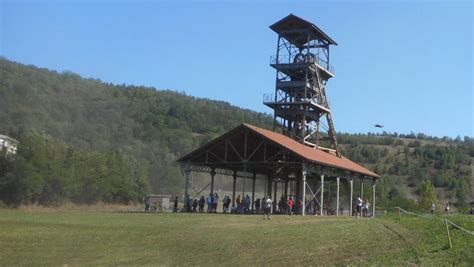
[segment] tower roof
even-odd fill
[[[319,39],[325,40],[331,45],[336,45],[338,44],[318,27],[314,24],[299,17],[290,13],[289,15],[277,22],[270,26],[271,29],[289,41],[295,44],[301,46],[303,45],[308,41],[303,38],[297,38],[301,36],[301,33],[290,32],[286,31],[291,29],[296,27],[302,29],[308,29],[313,35]]]

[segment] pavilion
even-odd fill
[[[324,200],[325,181],[335,181],[337,186],[335,216],[339,216],[340,184],[343,180],[349,184],[349,215],[352,215],[352,206],[354,180],[359,180],[362,196],[364,182],[369,182],[372,187],[372,214],[375,214],[375,190],[376,182],[380,176],[360,165],[342,156],[339,157],[333,152],[308,146],[279,133],[244,123],[197,149],[182,157],[178,160],[185,176],[185,194],[188,194],[190,172],[202,172],[209,173],[211,177],[210,190],[214,194],[214,178],[216,174],[228,175],[233,177],[232,206],[235,206],[235,191],[237,179],[250,179],[252,183],[252,210],[254,209],[255,189],[255,183],[257,179],[265,179],[267,185],[265,194],[269,195],[276,194],[276,190],[272,191],[279,183],[284,185],[284,196],[295,195],[301,200],[305,199],[308,193],[315,197],[309,182],[319,182],[319,190],[318,203],[322,214],[325,209]],[[295,183],[295,192],[288,192],[288,183]],[[305,201],[302,201],[301,215],[305,215]]]

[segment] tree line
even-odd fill
[[[19,136],[20,145],[16,154],[7,154],[5,150],[0,157],[0,200],[9,205],[29,204],[52,205],[60,205],[66,201],[70,201],[80,204],[91,204],[101,201],[109,203],[127,203],[139,200],[148,189],[147,173],[134,158],[124,155],[118,150],[110,150],[105,152],[76,148],[32,130],[31,132],[23,133]]]

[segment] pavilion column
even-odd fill
[[[255,188],[256,180],[256,176],[254,173],[252,180],[252,190],[251,209],[254,210],[255,206],[254,207],[255,203]]]
[[[306,178],[307,172],[306,168],[306,164],[303,160],[302,167],[302,202],[302,208],[301,215],[304,216],[305,216],[305,209],[306,207],[305,202],[305,198]]]
[[[289,180],[286,180],[284,186],[284,193],[286,199],[288,196],[288,186]]]
[[[296,177],[295,188],[295,199],[294,197],[295,205],[295,214],[300,214],[299,206],[298,204],[301,199],[301,192],[302,194],[301,187],[301,175],[299,172]]]
[[[323,203],[324,199],[323,200],[324,196],[324,192],[323,194],[324,188],[324,175],[319,176],[321,177],[321,182],[320,199],[320,212],[321,216],[323,215],[323,211],[324,207]]]
[[[190,171],[189,169],[185,169],[185,192],[184,192],[186,196],[188,194],[189,188],[189,181]]]
[[[362,177],[360,184],[360,196],[363,201],[364,196],[363,198],[364,188],[364,180]]]
[[[339,206],[340,208],[339,204],[340,188],[340,177],[337,177],[336,180],[337,186],[336,203],[336,216],[339,216]]]
[[[274,186],[274,192],[273,196],[274,195],[273,199],[275,203],[278,203],[277,198],[277,189],[278,183],[279,182],[275,181]],[[274,207],[274,210],[276,210],[276,207]]]
[[[265,197],[266,199],[269,195],[271,198],[272,192],[272,188],[273,178],[272,176],[268,176],[267,183],[268,187],[267,185],[267,193]]]
[[[372,202],[373,200],[372,207],[372,217],[375,217],[375,192],[376,184],[376,180],[374,177],[372,187],[373,194],[372,198],[373,196]]]
[[[214,181],[215,175],[216,173],[214,169],[212,169],[210,175],[211,173],[211,189],[210,189],[212,196],[214,193]]]
[[[353,180],[352,177],[349,181],[350,187],[350,194],[349,196],[350,202],[349,206],[350,204],[349,211],[349,216],[352,216],[353,206]]]
[[[235,207],[235,202],[236,186],[237,174],[235,171],[233,174],[233,182],[232,197],[232,207]]]
[[[186,213],[188,211],[189,193],[189,180],[191,169],[190,171],[189,164],[186,164],[184,172],[185,174],[185,189],[183,203],[183,208]]]

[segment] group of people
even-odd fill
[[[185,197],[183,209],[182,211],[187,212],[195,212],[204,213],[204,208],[207,203],[207,213],[217,213],[218,210],[219,196],[217,193],[211,193],[206,197],[202,196],[191,199],[186,193]],[[222,213],[236,213],[245,214],[250,213],[252,204],[251,199],[249,195],[246,195],[243,199],[239,194],[235,200],[235,207],[230,208],[232,200],[227,194],[222,200]],[[268,214],[272,213],[273,202],[269,197],[265,197],[257,200],[255,202],[256,213],[261,213],[266,214],[268,204],[270,201],[270,209]],[[174,200],[173,208],[173,212],[178,212],[178,197],[176,196]],[[147,212],[147,203],[144,204],[146,205],[145,209]]]
[[[240,195],[238,195],[235,202],[236,202],[236,205],[234,209],[233,208],[233,212],[242,214],[246,214],[250,212],[251,206],[251,200],[248,194],[242,200]]]
[[[368,217],[369,215],[369,211],[370,203],[368,199],[365,200],[365,203],[359,194],[358,197],[356,199],[356,217]]]
[[[448,215],[449,215],[450,211],[450,204],[446,199],[445,206],[445,214]],[[432,203],[431,210],[431,214],[434,215],[436,208],[436,207],[435,203]]]
[[[217,213],[218,206],[219,200],[219,196],[216,192],[215,194],[209,193],[208,197],[201,196],[193,199],[189,198],[189,195],[185,195],[185,201],[183,209],[184,212],[195,212],[204,213],[204,209],[207,203],[207,208],[206,213]],[[223,213],[228,213],[231,201],[230,197],[226,195],[222,200],[223,204]],[[177,202],[178,200],[176,196],[173,210],[177,213]]]
[[[291,196],[287,198],[282,196],[279,202],[272,200],[270,196],[264,196],[266,197],[256,199],[254,202],[255,209],[252,213],[267,215],[267,218],[270,218],[270,214],[275,213],[291,215],[301,213],[302,205],[302,200],[291,197]],[[204,213],[206,204],[207,204],[207,213],[218,213],[219,194],[215,193],[210,193],[207,197],[203,195],[199,197],[191,199],[189,195],[185,195],[185,199],[183,209],[184,212],[195,212]],[[249,195],[246,195],[243,199],[239,194],[235,200],[235,206],[231,208],[232,198],[226,195],[222,200],[222,213],[233,213],[246,214],[251,212],[251,199]],[[360,195],[356,199],[353,209],[356,217],[368,217],[370,204],[367,198],[364,202]],[[315,198],[307,200],[305,198],[306,214],[316,215],[320,215],[321,212],[319,204]],[[174,200],[173,208],[173,212],[178,212],[178,197],[176,196]],[[325,202],[325,214],[329,214],[330,206],[330,202]],[[147,198],[145,201],[145,211],[148,212],[150,205]],[[446,212],[449,213],[449,202],[446,205]],[[435,207],[434,203],[430,212],[434,213]]]

